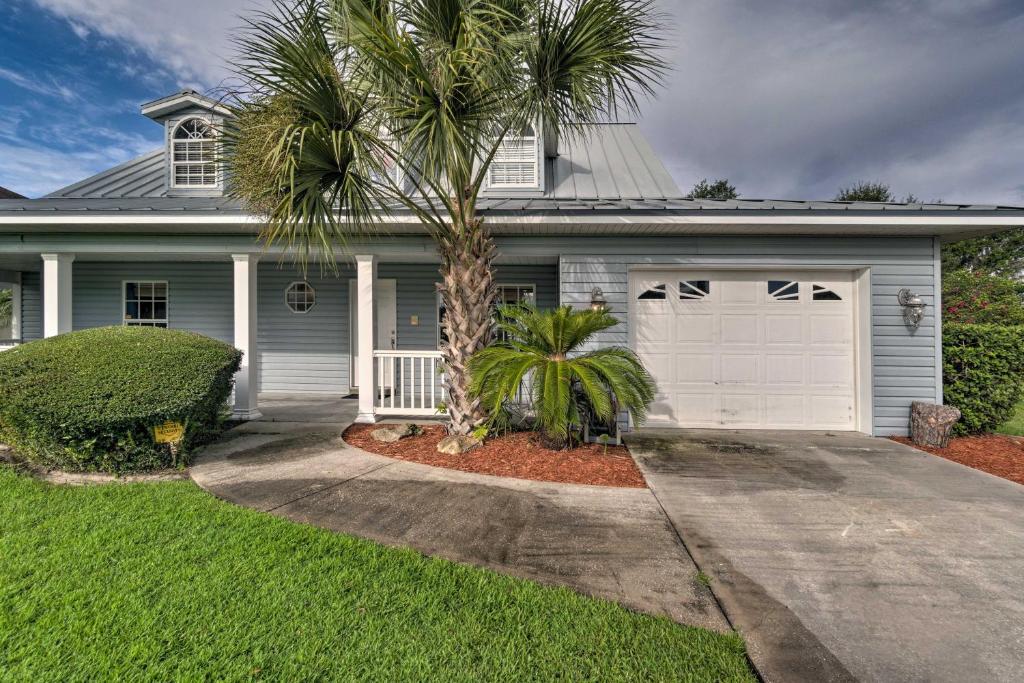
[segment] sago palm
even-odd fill
[[[238,40],[239,54],[235,67],[241,83],[233,93],[234,118],[225,137],[233,194],[265,216],[264,243],[282,245],[331,267],[350,235],[385,232],[396,213],[411,214],[436,241],[440,259],[440,293],[445,310],[443,351],[452,431],[465,435],[486,418],[478,400],[469,393],[468,359],[491,340],[491,310],[496,290],[491,269],[497,248],[476,206],[490,164],[504,139],[531,125],[539,128],[547,139],[585,134],[587,124],[614,118],[619,110],[635,111],[638,97],[652,92],[665,65],[657,54],[659,23],[648,0],[296,0],[250,17]]]
[[[654,394],[654,382],[632,350],[620,347],[603,348],[587,352],[580,351],[594,335],[617,324],[617,320],[605,311],[575,310],[567,306],[548,311],[540,311],[531,306],[502,306],[497,321],[503,340],[476,353],[470,361],[471,392],[481,399],[486,410],[496,417],[516,398],[523,381],[527,383],[537,425],[549,443],[562,446],[570,440],[573,426],[581,426],[588,408],[603,423],[612,425],[620,409],[629,411],[638,423],[643,423]]]

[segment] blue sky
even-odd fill
[[[126,42],[90,36],[67,21],[27,3],[16,1],[0,27],[0,118],[0,184],[29,196],[38,196],[101,169],[120,163],[160,145],[161,127],[138,114],[140,103],[177,87],[174,77],[151,62],[151,58]]]
[[[665,17],[667,56],[674,69],[657,99],[646,104],[639,124],[684,191],[703,177],[728,177],[746,198],[830,199],[839,187],[863,180],[888,182],[899,197],[911,192],[922,199],[1024,205],[1024,2],[1017,0],[793,0],[657,0]],[[209,92],[229,76],[230,38],[242,15],[265,0],[6,0],[4,21],[0,26],[0,185],[36,197],[159,146],[161,129],[137,112],[140,104],[188,86]]]

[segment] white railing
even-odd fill
[[[381,415],[424,416],[440,415],[438,408],[444,402],[442,354],[438,351],[407,351],[377,350],[373,352],[376,379],[374,396],[375,400],[375,413]]]

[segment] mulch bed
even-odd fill
[[[646,483],[625,446],[608,445],[607,450],[601,444],[587,444],[570,450],[554,451],[541,446],[533,432],[519,432],[487,439],[482,446],[460,455],[448,455],[437,452],[436,445],[446,435],[442,425],[425,425],[423,435],[406,437],[395,443],[378,443],[369,434],[380,425],[352,425],[343,434],[344,440],[355,447],[374,453],[398,459],[467,472],[550,482],[634,488],[646,488]]]
[[[1020,484],[1024,484],[1024,438],[995,434],[953,438],[945,449],[916,446],[908,437],[889,437],[894,440],[942,457]]]

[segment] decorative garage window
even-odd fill
[[[168,283],[164,281],[130,281],[123,284],[123,325],[168,328]]]
[[[823,286],[816,284],[812,286],[812,299],[815,301],[842,301],[841,297],[833,291]]]
[[[638,295],[638,300],[666,300],[666,284],[657,284]]]
[[[206,188],[217,187],[219,183],[217,164],[217,153],[214,129],[208,123],[198,118],[192,118],[184,121],[174,129],[172,144],[172,183],[174,188]]]
[[[294,313],[299,314],[306,313],[314,307],[316,300],[316,290],[308,283],[303,281],[301,282],[293,282],[285,289],[285,299],[287,307]]]
[[[799,301],[799,283],[795,281],[768,280],[768,292],[770,297],[777,301]]]
[[[516,188],[535,189],[539,187],[538,148],[538,138],[532,126],[526,125],[518,135],[507,135],[497,148],[488,171],[489,188]]]
[[[681,281],[679,284],[679,298],[686,300],[702,300],[710,294],[710,282],[706,280],[700,280],[698,281]]]

